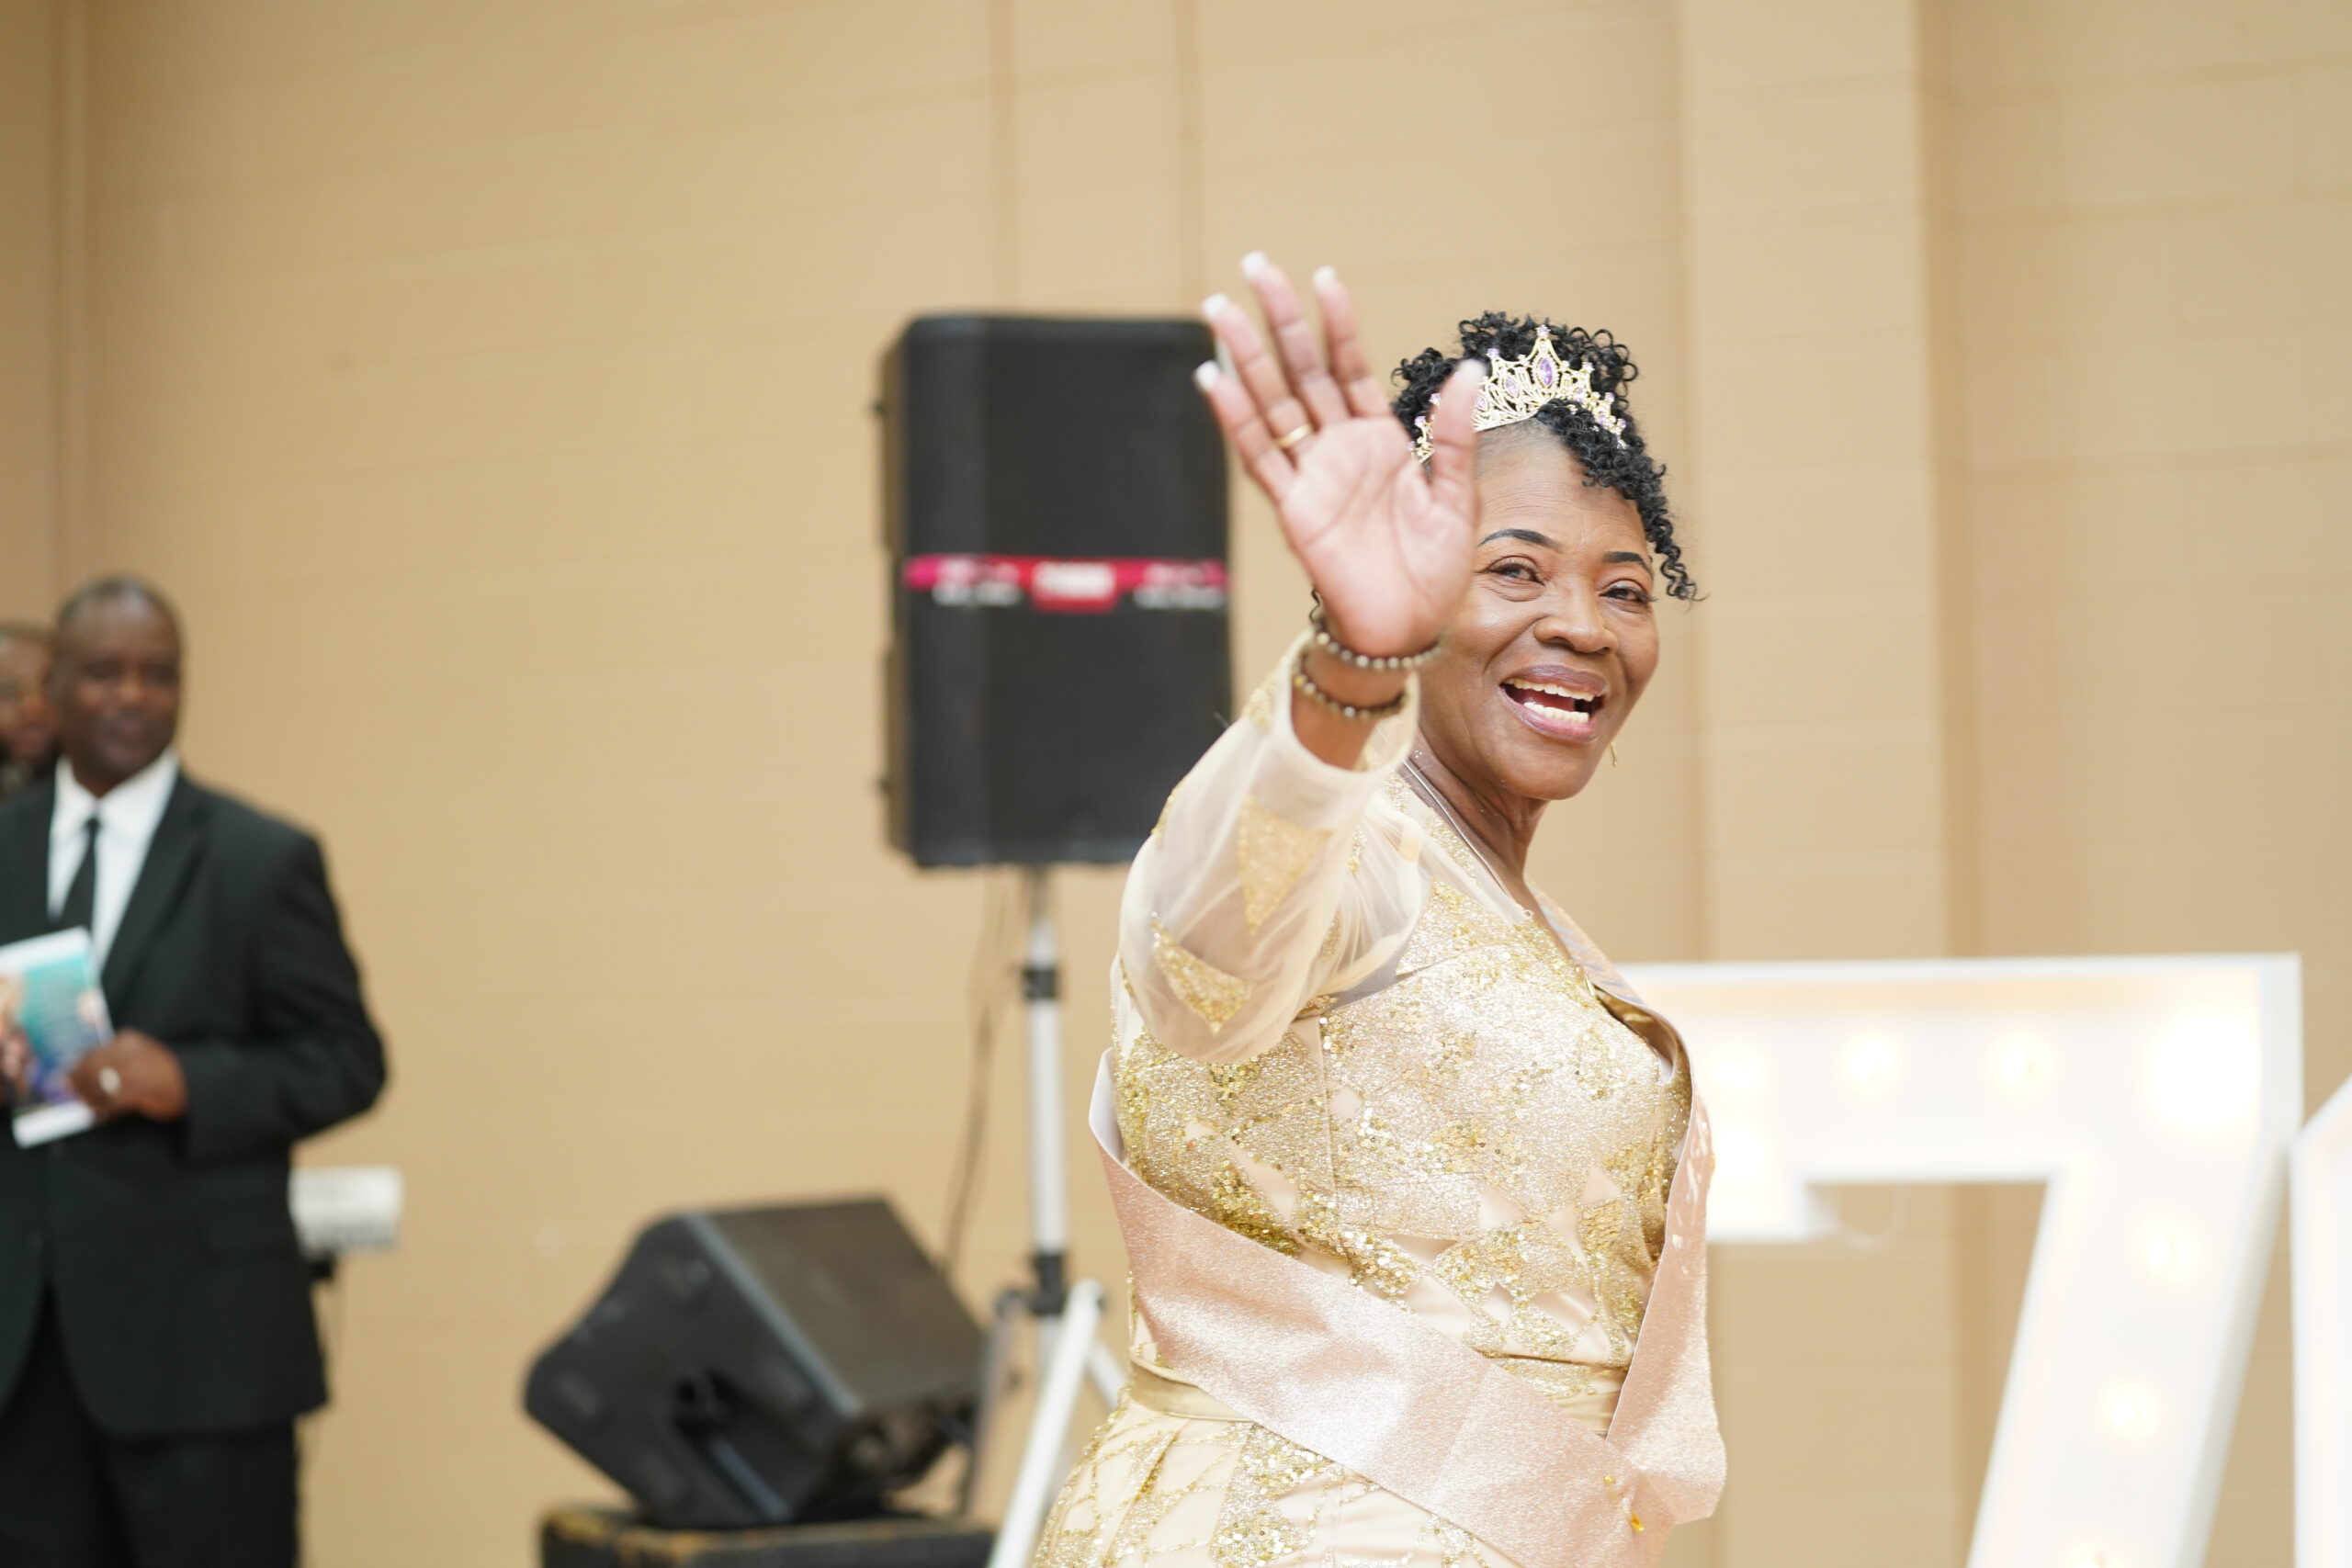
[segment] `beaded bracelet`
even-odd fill
[[[1318,650],[1355,668],[1370,671],[1408,671],[1419,668],[1436,658],[1443,647],[1444,637],[1442,631],[1432,643],[1419,652],[1408,655],[1373,656],[1361,653],[1340,642],[1329,633],[1322,606],[1318,604],[1309,612],[1310,639]]]
[[[1345,703],[1323,689],[1306,674],[1303,650],[1291,673],[1291,683],[1294,689],[1325,710],[1349,721],[1359,722],[1375,722],[1395,716],[1405,708],[1409,689],[1401,691],[1392,700],[1372,706],[1360,706]]]

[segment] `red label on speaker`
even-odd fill
[[[911,591],[929,593],[938,604],[959,606],[1011,606],[1026,603],[1042,613],[1104,613],[1129,598],[1138,608],[1159,610],[1224,610],[1229,590],[1224,563],[1216,559],[1182,560],[1128,558],[1082,559],[972,555],[927,555],[908,558],[902,570],[902,584]]]

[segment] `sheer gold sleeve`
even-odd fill
[[[1272,1046],[1298,1015],[1403,934],[1419,903],[1408,853],[1399,853],[1400,822],[1368,821],[1382,787],[1409,750],[1418,713],[1418,682],[1408,684],[1404,710],[1377,725],[1356,768],[1337,768],[1310,754],[1291,728],[1288,673],[1299,651],[1295,643],[1233,724],[1172,792],[1160,821],[1131,868],[1121,908],[1120,968],[1145,1021],[1159,1041],[1184,1056],[1219,1064],[1246,1060]]]

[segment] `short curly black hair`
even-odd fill
[[[1567,364],[1590,366],[1593,390],[1614,395],[1616,411],[1625,423],[1622,439],[1599,424],[1589,412],[1569,399],[1555,400],[1543,406],[1534,420],[1555,433],[1582,465],[1588,485],[1612,487],[1635,505],[1648,543],[1657,553],[1669,596],[1693,602],[1701,596],[1684,563],[1664,486],[1665,468],[1648,455],[1623,388],[1639,375],[1629,350],[1606,332],[1561,327],[1544,320],[1490,311],[1459,324],[1460,352],[1451,356],[1432,347],[1400,364],[1394,374],[1403,387],[1391,406],[1408,434],[1416,434],[1416,422],[1428,413],[1431,399],[1463,356],[1519,358],[1532,351],[1538,328],[1548,330],[1555,350]]]

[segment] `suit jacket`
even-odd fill
[[[17,1382],[45,1290],[53,1292],[60,1331],[83,1402],[102,1429],[127,1437],[230,1431],[280,1423],[324,1403],[326,1393],[307,1269],[299,1249],[288,1200],[291,1145],[368,1109],[385,1081],[384,1048],[368,1013],[315,839],[182,776],[166,806],[100,977],[116,1027],[143,1031],[175,1050],[187,1082],[187,1114],[173,1125],[130,1117],[28,1151],[0,1134],[0,1408]],[[48,784],[0,807],[0,942],[47,930],[48,851],[55,789]]]

